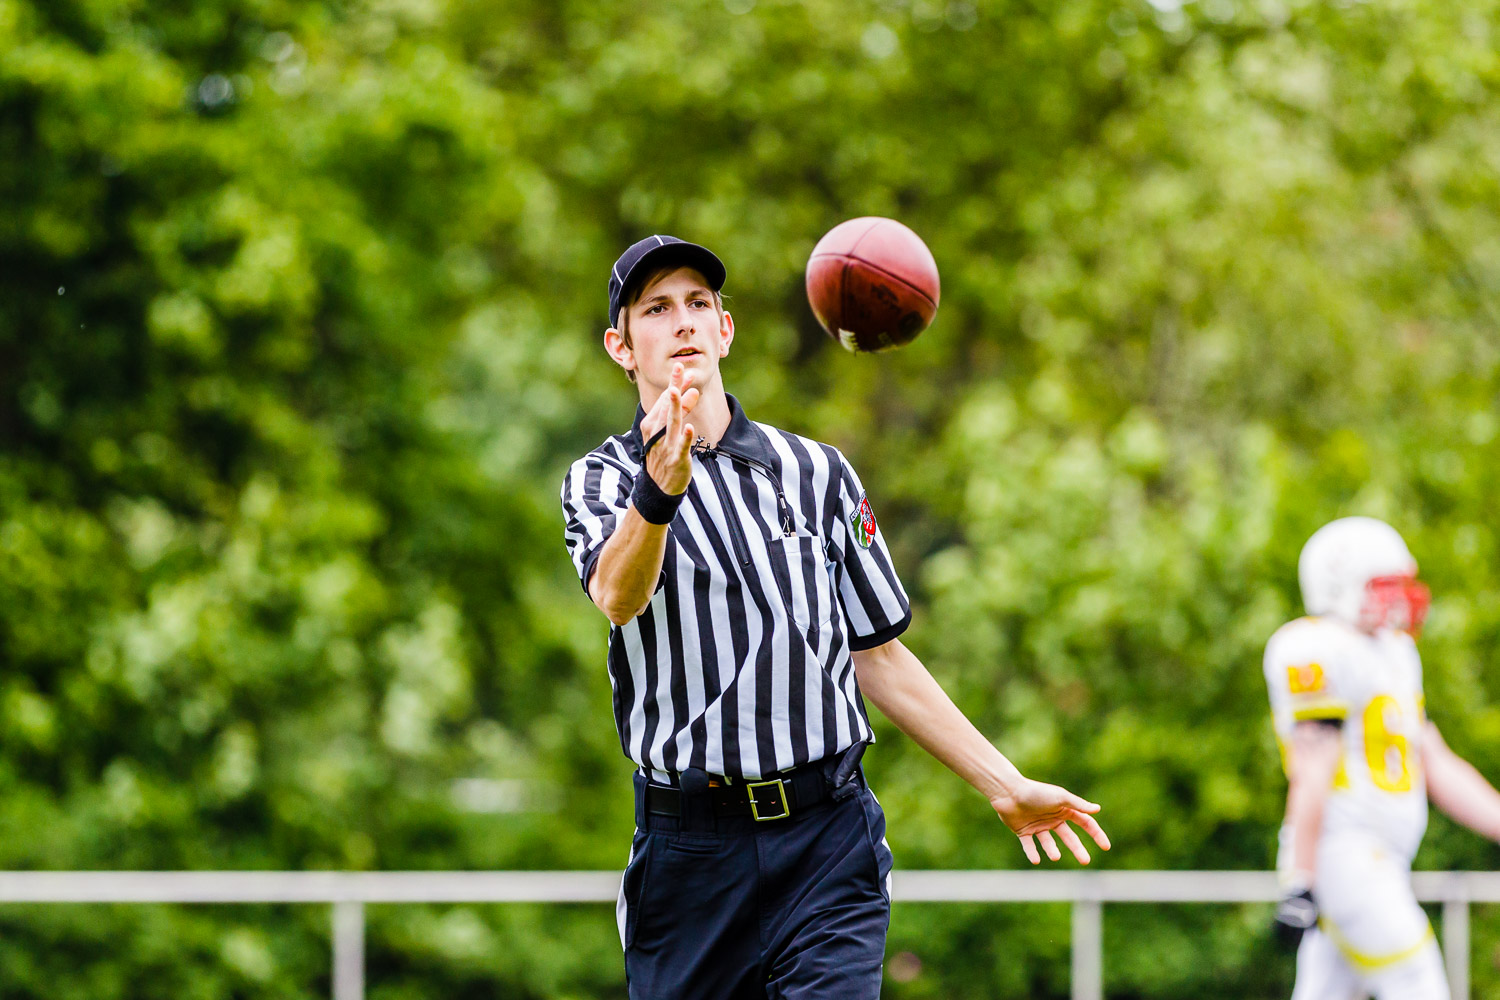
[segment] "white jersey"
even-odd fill
[[[1420,659],[1413,639],[1407,633],[1385,629],[1371,635],[1330,618],[1302,618],[1282,626],[1267,643],[1264,666],[1276,733],[1284,757],[1297,721],[1328,719],[1342,721],[1343,755],[1324,809],[1321,837],[1325,841],[1346,832],[1368,835],[1408,863],[1416,853],[1427,824],[1427,802],[1420,748],[1425,721]]]

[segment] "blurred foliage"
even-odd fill
[[[1098,864],[1134,868],[1266,868],[1283,799],[1258,666],[1264,638],[1296,610],[1295,553],[1315,526],[1346,512],[1386,516],[1407,535],[1438,595],[1425,645],[1430,710],[1454,747],[1500,778],[1500,563],[1492,502],[1500,487],[1500,4],[1283,0],[683,1],[656,4],[449,0],[0,0],[0,868],[590,868],[622,865],[631,824],[627,772],[609,719],[604,622],[580,594],[562,549],[556,491],[567,462],[629,422],[635,398],[599,347],[609,261],[633,238],[670,231],[719,249],[740,334],[725,377],[753,416],[838,444],[869,483],[918,612],[908,640],[971,716],[1026,770],[1098,798],[1117,849]],[[12,998],[325,997],[327,915],[318,908],[58,907],[0,908],[0,992]],[[383,907],[370,910],[370,997],[620,998],[624,979],[610,914],[599,907]],[[900,216],[931,243],[945,281],[939,322],[909,349],[875,358],[845,356],[815,327],[800,290],[804,257],[823,230],[861,213]],[[892,922],[895,999],[1065,996],[1068,919],[1063,908],[909,905]],[[1292,964],[1269,947],[1266,907],[1119,907],[1106,915],[1107,986],[1116,997],[1285,996]],[[887,808],[899,866],[1017,867],[1022,856],[979,798],[882,722],[867,766]],[[1437,818],[1418,866],[1494,868],[1500,850]],[[1500,996],[1500,919],[1476,915],[1476,991]]]

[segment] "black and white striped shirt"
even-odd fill
[[[723,776],[758,778],[824,758],[872,735],[853,670],[851,651],[874,647],[899,636],[910,622],[910,607],[857,476],[838,449],[748,419],[732,395],[730,426],[716,447],[696,446],[688,493],[669,529],[660,581],[645,612],[610,633],[608,664],[617,727],[625,754],[659,780],[693,766]],[[566,544],[586,590],[602,547],[627,509],[634,477],[642,471],[640,423],[645,413],[639,409],[631,432],[612,437],[571,466],[562,488]]]

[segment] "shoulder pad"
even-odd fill
[[[1280,627],[1273,635],[1267,644],[1267,656],[1287,662],[1308,657],[1327,656],[1346,650],[1353,636],[1350,627],[1334,618],[1308,616],[1294,620]]]
[[[1301,721],[1343,718],[1345,711],[1339,669],[1352,636],[1347,626],[1333,619],[1302,618],[1285,625],[1273,635],[1267,646],[1264,665],[1268,683],[1281,690],[1290,700],[1293,719]]]

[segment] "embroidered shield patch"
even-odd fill
[[[877,529],[876,520],[866,494],[862,493],[858,505],[849,518],[850,527],[854,538],[861,547],[867,549],[873,542]]]

